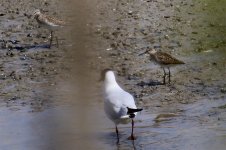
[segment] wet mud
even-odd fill
[[[226,23],[224,19],[225,2],[221,0],[214,2],[210,0],[201,1],[157,0],[148,0],[144,1],[126,0],[108,1],[96,0],[91,2],[87,0],[81,2],[76,0],[56,1],[44,1],[24,0],[8,1],[2,0],[0,7],[0,29],[1,33],[0,44],[0,100],[2,123],[0,133],[9,137],[1,142],[2,148],[6,149],[32,147],[31,149],[77,148],[84,149],[177,149],[225,149],[226,93],[226,74],[225,27]],[[120,126],[120,144],[116,144],[113,124],[104,116],[102,93],[102,83],[98,82],[100,71],[105,68],[112,68],[116,72],[119,83],[128,91],[133,94],[139,107],[143,107],[144,111],[137,117],[135,132],[138,138],[133,142],[126,140],[130,133],[130,125]],[[38,26],[37,22],[32,18],[33,11],[39,7],[44,13],[65,20],[68,25],[56,32],[60,43],[59,49],[55,45],[49,50],[48,45],[49,31]],[[149,48],[164,51],[185,62],[185,64],[171,68],[172,82],[166,85],[162,85],[163,70],[152,61],[148,55],[139,55]],[[15,123],[19,129],[11,130]],[[21,117],[24,121],[18,121]],[[46,142],[43,143],[43,136]]]

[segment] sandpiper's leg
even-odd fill
[[[168,82],[170,83],[171,81],[170,76],[171,78],[171,74],[170,69],[168,66],[169,76]]]
[[[163,81],[164,86],[166,82],[165,81],[166,73],[164,67],[163,68],[164,73],[163,80]]]
[[[51,31],[50,36],[50,42],[49,47],[50,49],[52,44],[53,38],[53,31]]]

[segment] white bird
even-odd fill
[[[116,81],[116,79],[114,73],[111,69],[104,69],[101,76],[101,80],[104,80],[104,92],[105,96],[104,105],[105,112],[108,118],[115,123],[116,132],[118,140],[119,140],[119,134],[117,126],[119,124],[126,124],[130,122],[132,119],[132,130],[131,137],[128,139],[135,140],[135,138],[133,134],[134,122],[133,120],[137,114],[137,112],[141,111],[143,109],[137,109],[136,105],[135,104],[133,96],[129,93],[125,91],[120,87]]]

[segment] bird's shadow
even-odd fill
[[[49,43],[45,44],[47,43],[43,44],[28,44],[20,43],[20,41],[16,40],[8,40],[0,39],[0,42],[2,46],[1,47],[2,49],[6,49],[8,48],[6,47],[7,43],[10,43],[11,47],[7,49],[9,49],[11,50],[14,49],[20,51],[32,49],[50,49],[51,47]],[[63,41],[66,39],[59,39],[57,40]],[[58,45],[56,44],[51,44],[53,45],[51,46],[55,46],[57,45],[58,48]]]
[[[117,150],[120,150],[126,148],[124,147],[129,147],[127,146],[122,144],[126,144],[123,142],[120,143],[120,139],[121,138],[117,139],[116,144]],[[131,149],[136,150],[135,141],[136,140],[130,140],[129,141],[127,137],[127,142],[125,143],[128,143],[128,141],[132,142],[131,143],[131,147],[132,145]]]
[[[12,48],[20,51],[26,49],[37,49],[35,48],[39,49],[37,48],[43,48],[50,49],[50,45],[48,44],[37,44],[33,45],[25,45],[15,46]]]
[[[148,82],[146,82],[142,81],[138,83],[137,84],[137,85],[142,87],[147,86],[152,86],[165,85],[161,82],[152,80]]]
[[[121,150],[129,147],[134,150],[136,150],[135,143],[136,140],[128,140],[128,138],[126,138],[127,134],[125,133],[119,133],[119,137],[118,139],[115,132],[110,132],[112,133],[105,133],[100,136],[101,139],[103,139],[104,143],[109,144],[109,145],[114,147],[115,146],[117,150]]]

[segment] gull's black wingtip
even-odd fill
[[[128,116],[130,114],[134,114],[135,112],[139,112],[143,110],[142,108],[138,109],[135,109],[127,107],[128,111],[127,112]]]

